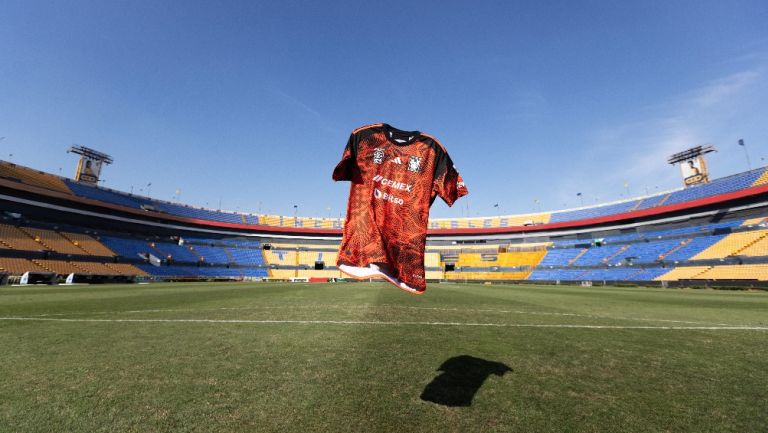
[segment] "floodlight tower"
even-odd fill
[[[709,183],[708,171],[704,155],[716,151],[713,145],[700,145],[675,154],[668,158],[668,163],[672,165],[680,164],[681,173],[685,187],[687,187],[698,184]]]
[[[97,185],[101,171],[102,165],[107,165],[113,162],[112,157],[106,154],[84,146],[76,145],[72,145],[68,152],[74,153],[81,156],[79,160],[75,177],[76,181],[93,185]]]

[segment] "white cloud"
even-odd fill
[[[701,88],[697,89],[687,98],[682,101],[689,102],[695,106],[695,108],[705,109],[714,107],[723,102],[738,95],[740,91],[742,91],[756,81],[762,74],[757,70],[750,70],[737,73],[721,79],[716,80]]]
[[[730,148],[736,134],[746,128],[741,120],[757,111],[764,110],[764,101],[768,94],[768,86],[764,83],[765,68],[755,67],[712,80],[697,88],[691,89],[658,104],[641,110],[642,119],[602,128],[596,131],[584,150],[585,163],[576,165],[582,167],[591,165],[590,174],[576,173],[569,179],[565,177],[559,189],[558,203],[568,202],[570,206],[577,205],[573,196],[577,190],[585,195],[602,194],[601,202],[616,200],[625,196],[624,182],[630,183],[629,194],[635,196],[656,191],[657,185],[661,190],[681,186],[678,172],[665,163],[668,157],[672,154],[700,144],[714,143],[722,151],[714,156],[732,173],[747,168],[740,165],[742,155]],[[593,202],[585,198],[585,204]]]

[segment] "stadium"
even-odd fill
[[[768,285],[768,171],[766,167],[652,195],[580,208],[522,215],[430,220],[425,262],[430,291],[417,300],[379,281],[350,283],[335,266],[343,220],[230,212],[196,207],[113,190],[6,162],[0,163],[0,183],[3,212],[0,258],[2,309],[5,351],[3,393],[14,397],[4,405],[3,419],[11,431],[129,430],[133,431],[509,431],[613,430],[613,422],[623,431],[759,431],[767,424],[760,402],[765,399],[766,296],[758,290]],[[697,288],[740,289],[697,292]]]
[[[768,200],[768,170],[761,168],[701,184],[606,204],[525,215],[430,220],[425,265],[428,282],[485,282],[489,281],[597,284],[633,283],[654,286],[683,285],[697,287],[768,287]],[[6,162],[0,162],[0,179],[5,209],[0,267],[5,280],[72,282],[233,280],[326,282],[344,278],[336,265],[343,219],[250,214],[193,207],[95,186]]]
[[[286,1],[10,1],[3,2],[0,50],[0,433],[100,432],[141,433],[471,433],[661,433],[768,433],[768,78],[768,4],[765,0],[645,2]]]

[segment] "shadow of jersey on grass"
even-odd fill
[[[505,373],[513,371],[510,367],[502,363],[490,361],[466,355],[462,355],[446,360],[437,371],[443,371],[426,386],[420,397],[423,400],[446,406],[457,407],[464,407],[471,406],[473,398],[484,382],[492,374],[502,377]]]

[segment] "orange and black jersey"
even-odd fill
[[[424,267],[424,256],[429,210],[435,198],[439,196],[450,206],[459,198],[469,193],[444,147],[433,137],[417,131],[402,131],[385,124],[374,124],[355,129],[349,139],[341,160],[333,172],[333,180],[351,180],[351,186],[345,226],[337,264],[364,267],[370,264],[386,264],[396,278],[412,287],[422,290],[426,287]]]

